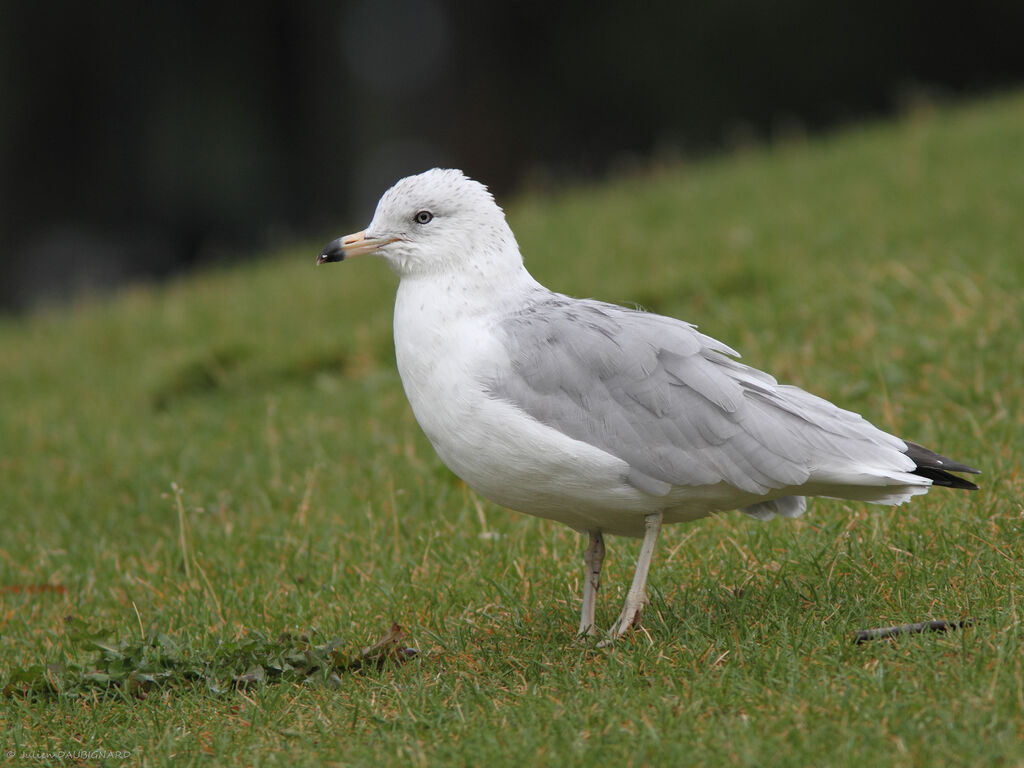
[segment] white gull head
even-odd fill
[[[522,271],[522,258],[512,232],[506,223],[504,213],[485,186],[465,176],[459,169],[435,169],[401,179],[381,197],[371,222],[364,231],[333,240],[318,257],[317,263],[339,261],[360,254],[373,253],[382,257],[401,278],[464,273],[489,276],[498,279]]]

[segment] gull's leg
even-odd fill
[[[584,555],[585,569],[585,579],[583,587],[583,596],[580,625],[578,632],[580,636],[592,635],[597,634],[594,624],[595,609],[597,592],[600,586],[600,575],[605,554],[605,549],[602,532],[592,529],[589,533],[589,543]]]
[[[628,593],[623,610],[607,637],[600,645],[607,646],[625,634],[633,625],[637,624],[646,601],[646,582],[656,541],[660,532],[663,515],[659,512],[644,516],[644,535],[632,583]]]

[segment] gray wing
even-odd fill
[[[682,321],[593,301],[581,301],[554,294],[507,318],[501,328],[510,352],[508,367],[488,383],[493,395],[511,402],[536,419],[576,439],[598,447],[629,463],[629,483],[648,493],[665,496],[673,486],[713,485],[723,482],[745,492],[762,495],[781,488],[797,488],[807,483],[870,484],[870,474],[907,472],[915,465],[903,455],[904,442],[875,428],[859,416],[793,386],[780,386],[771,376],[733,360],[737,353]]]

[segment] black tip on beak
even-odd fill
[[[329,243],[322,251],[319,255],[316,260],[317,265],[325,263],[338,262],[343,261],[345,257],[343,242],[343,238],[338,238]]]

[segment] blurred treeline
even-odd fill
[[[454,165],[503,193],[523,184],[599,175],[631,163],[704,153],[739,142],[803,134],[899,109],[915,99],[952,97],[1012,85],[1024,78],[1024,2],[985,0],[960,6],[903,1],[723,0],[712,2],[443,2],[439,0],[157,1],[0,0],[0,243],[0,308],[18,309],[41,297],[59,297],[145,275],[163,275],[204,260],[221,259],[296,238],[328,237],[364,224],[378,195],[397,177],[436,165]]]

